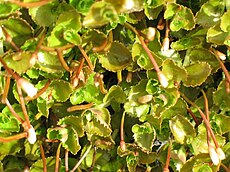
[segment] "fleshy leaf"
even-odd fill
[[[81,38],[77,31],[73,29],[68,29],[70,30],[65,30],[64,35],[63,36],[65,40],[73,44],[78,45],[81,43]]]
[[[73,89],[70,83],[62,80],[53,80],[50,85],[50,87],[53,87],[53,90],[52,95],[57,101],[62,102],[66,101],[70,96],[73,90]],[[64,88],[66,89],[63,89]]]
[[[14,119],[16,118],[10,117],[9,118],[6,114],[2,114],[1,112],[0,117],[0,124],[1,132],[19,132],[20,128],[18,120]]]
[[[201,168],[201,169],[206,167],[206,163],[209,167],[209,163],[211,162],[210,155],[208,154],[199,154],[199,155],[191,157],[184,165],[181,169],[180,171],[187,172],[195,171],[194,170],[194,166],[196,170],[196,166],[200,166],[199,169]],[[212,171],[215,171],[216,172],[218,168],[219,167],[216,167],[212,166]]]
[[[118,42],[113,42],[111,46],[111,47],[106,55],[101,55],[99,58],[99,60],[103,67],[110,71],[116,72],[119,71],[123,70],[126,67],[131,63],[132,58],[131,54],[127,48],[122,44]]]
[[[16,155],[16,153],[20,153],[18,152],[22,149],[22,145],[20,141],[18,140],[12,140],[14,141],[3,143],[5,142],[0,142],[0,150],[1,154],[0,156],[0,160],[4,160],[2,159],[6,156],[12,155]],[[1,133],[0,137],[7,137],[6,135],[2,135]]]
[[[69,0],[70,4],[74,6],[77,10],[78,11],[83,14],[86,15],[89,10],[91,6],[94,2],[94,0],[86,0],[82,1],[76,0],[70,0],[70,2]]]
[[[221,110],[230,110],[230,105],[229,107],[230,102],[230,98],[229,94],[226,94],[226,87],[225,82],[227,81],[222,81],[219,85],[217,90],[218,91],[214,92],[213,97],[214,104],[218,106]]]
[[[105,104],[109,104],[111,101],[115,101],[119,103],[125,103],[126,99],[126,95],[120,86],[112,86],[109,90],[107,94],[105,96],[103,100],[103,101]]]
[[[77,132],[79,137],[82,137],[84,134],[83,126],[83,122],[81,118],[79,117],[73,116],[70,116],[63,118],[59,120],[58,125],[67,125],[67,126],[72,128]]]
[[[217,23],[216,22],[220,20],[220,18],[224,12],[225,4],[224,6],[224,1],[220,0],[222,1],[216,0],[211,0],[213,1],[208,1],[204,4],[202,6],[196,15],[196,23],[204,27],[204,28],[208,28],[213,26]]]
[[[136,168],[138,164],[138,160],[137,156],[134,155],[134,154],[130,154],[126,157],[126,161],[128,169],[129,172],[135,172],[136,170]]]
[[[10,68],[11,68],[15,71],[20,74],[25,72],[31,67],[32,67],[33,63],[32,65],[31,60],[32,53],[26,52],[18,52],[20,53],[11,54],[5,57],[4,60]]]
[[[170,24],[170,29],[173,31],[179,31],[181,29],[190,30],[194,28],[195,24],[195,20],[192,12],[191,9],[190,9],[186,7],[180,6],[179,10],[177,11],[172,20]]]
[[[230,125],[228,125],[230,122],[230,117],[225,115],[220,114],[216,114],[218,115],[213,116],[212,121],[213,122],[217,125],[220,130],[220,133],[223,134],[228,133],[230,130]]]
[[[220,67],[219,63],[214,54],[209,51],[210,50],[204,49],[194,49],[196,48],[193,49],[187,53],[187,57],[188,55],[190,59],[191,60],[195,62],[206,62],[211,66],[212,72],[213,73],[217,71]]]
[[[221,22],[220,26],[223,31],[226,32],[230,32],[230,26],[229,22],[230,14],[230,10],[228,10],[228,11],[224,13],[224,14],[221,18]]]
[[[117,13],[113,6],[109,3],[101,1],[94,3],[91,7],[89,11],[84,19],[83,24],[86,27],[99,27],[104,25],[110,22],[111,21],[116,21],[118,18]]]
[[[58,13],[56,12],[57,8],[57,4],[55,3],[51,3],[39,7],[29,8],[29,12],[31,16],[36,23],[41,26],[46,26],[48,27],[53,26],[56,21],[58,17]]]
[[[81,27],[80,16],[77,12],[77,11],[73,9],[74,10],[65,11],[61,14],[59,16],[55,26],[51,33],[51,34],[48,38],[48,45],[51,47],[62,46],[66,44],[68,44],[67,43],[66,39],[71,42],[73,42],[79,44],[80,42],[80,38],[78,34],[77,33],[80,29]],[[71,30],[71,37],[67,37],[67,36]],[[77,38],[78,39],[74,41],[75,38]],[[66,32],[68,33],[65,33]]]
[[[190,138],[192,139],[188,142],[191,142],[191,145],[193,149],[192,149],[194,153],[194,155],[197,155],[201,153],[208,153],[207,137],[206,128],[204,124],[203,123],[199,125],[198,130],[198,135],[196,137]],[[225,138],[217,134],[215,134],[217,141],[221,148],[225,143]],[[214,145],[214,143],[212,139],[210,143],[213,147]]]
[[[228,35],[229,37],[230,33],[222,31],[220,27],[220,22],[218,23],[212,27],[208,29],[207,36],[207,42],[215,43],[215,44],[220,45],[227,44],[225,45],[230,45],[230,43],[226,40],[228,40]]]
[[[181,7],[177,4],[173,3],[168,3],[166,7],[166,9],[164,14],[164,18],[167,19],[172,19],[173,17],[180,8]]]
[[[16,45],[20,46],[27,40],[31,38],[32,38],[32,31],[33,31],[31,26],[24,20],[17,18],[12,18],[12,17],[6,20],[1,21],[0,24],[4,26],[7,31],[13,39],[13,40],[16,44]]]
[[[207,78],[210,74],[211,73],[211,69],[210,65],[205,62],[202,62],[193,64],[190,65],[185,67],[186,70],[188,74],[187,80],[184,83],[185,86],[190,86],[194,87],[202,84]]]
[[[134,136],[135,141],[138,145],[139,146],[144,150],[148,151],[148,152],[152,150],[153,144],[154,141],[156,137],[156,133],[154,129],[148,122],[145,123],[141,125],[136,124],[134,126],[133,124],[132,131],[134,134],[133,138]]]
[[[182,81],[185,81],[187,77],[187,73],[185,69],[175,64],[174,61],[173,61],[169,59],[168,59],[164,61],[162,65],[163,69],[162,70],[163,73],[167,78],[171,84],[171,86],[174,86],[174,83],[177,82],[178,84]]]
[[[39,52],[38,55],[38,62],[36,66],[34,66],[41,70],[45,72],[52,73],[60,73],[64,72],[64,69],[61,64],[57,56],[47,52]]]
[[[110,125],[110,116],[109,111],[105,108],[92,108],[90,109],[84,113],[85,119],[84,123],[86,132],[90,138],[91,136],[92,135],[97,135],[103,137],[108,137],[111,133],[112,131]]]
[[[169,124],[171,131],[173,134],[176,141],[182,144],[184,144],[185,143],[188,136],[190,136],[194,137],[196,134],[194,127],[192,125],[187,119],[180,115],[178,115],[174,117],[169,121]]]
[[[18,6],[17,5],[3,2],[0,2],[1,6],[0,11],[0,17],[5,17],[9,15],[15,11],[20,7]]]

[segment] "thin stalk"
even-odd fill
[[[59,163],[60,153],[61,145],[63,144],[59,143],[56,154],[55,162],[56,160],[55,165],[55,172],[59,172]]]
[[[220,164],[223,169],[227,172],[230,172],[230,168],[229,168],[222,163]]]
[[[92,51],[93,49],[93,52],[97,52],[104,51],[104,50],[108,43],[108,41],[106,38],[105,40],[101,45],[97,47],[93,47]]]
[[[228,82],[230,83],[230,76],[228,71],[224,64],[220,59],[217,54],[216,50],[213,49],[213,51],[215,55],[215,56],[219,63],[225,75]]]
[[[167,153],[167,157],[164,169],[164,172],[169,172],[169,166],[170,162],[171,152],[172,143],[173,142],[169,141],[168,152]]]
[[[86,58],[82,58],[80,61],[80,63],[76,71],[71,78],[71,81],[74,87],[76,87],[78,84],[79,80],[79,76],[83,68],[84,63],[85,59]]]
[[[208,130],[213,140],[216,147],[217,148],[219,148],[219,145],[213,132],[209,123],[206,118],[204,113],[202,111],[196,104],[191,101],[182,93],[179,94],[187,101],[185,102],[187,102],[196,108],[197,108],[197,109],[199,112]]]
[[[133,77],[132,72],[128,72],[127,76],[126,77],[126,82],[131,83],[132,79],[132,75]]]
[[[100,90],[102,94],[106,94],[107,92],[108,91],[104,88],[103,75],[102,74],[98,76],[100,77],[98,78]]]
[[[41,156],[43,164],[43,172],[47,172],[46,159],[44,151],[42,144],[40,144],[40,148]]]
[[[157,73],[161,71],[160,70],[156,62],[156,61],[151,52],[142,38],[139,33],[131,24],[127,23],[125,23],[124,26],[133,31],[137,36],[142,46],[146,52],[151,61],[153,65],[155,70],[156,70]]]
[[[67,109],[68,113],[69,112],[80,110],[84,110],[89,108],[93,106],[95,104],[93,103],[87,103],[89,104],[78,105],[72,106],[68,108]]]
[[[15,118],[23,124],[24,122],[24,121],[14,110],[7,98],[4,100],[11,113],[15,116]]]
[[[187,110],[192,117],[196,124],[197,127],[199,124],[199,122],[194,114],[191,110],[192,109],[187,108]]]
[[[32,59],[34,56],[37,60],[37,54],[43,42],[45,37],[46,32],[45,30],[43,34],[42,34],[40,39],[33,54],[32,55]]]
[[[56,50],[58,58],[61,64],[66,71],[70,72],[71,71],[69,67],[65,61],[63,56],[62,49],[61,51],[58,47]]]
[[[20,1],[14,0],[7,0],[7,2],[9,2],[13,4],[15,4],[22,7],[28,8],[41,6],[46,4],[52,1],[53,0],[43,0],[36,2],[25,3]]]
[[[89,145],[88,149],[87,149],[83,155],[74,167],[70,172],[74,172],[79,166],[85,158],[90,151],[92,147],[92,145]]]
[[[93,155],[92,162],[89,172],[92,172],[94,168],[96,160],[96,151],[97,149],[95,145],[94,147],[94,151]]]
[[[28,134],[26,133],[28,132],[25,132],[15,135],[7,137],[3,137],[1,138],[0,136],[0,142],[10,142],[16,140],[23,139],[21,138],[26,138]]]
[[[61,47],[58,47],[59,50],[63,51],[74,47],[76,45],[72,44],[68,44]],[[46,51],[51,52],[55,52],[57,48],[54,48],[45,46],[41,46],[40,49]]]
[[[65,151],[65,171],[68,172],[69,170],[69,168],[68,165],[69,167],[68,162],[68,154],[69,152],[67,148]]]
[[[12,79],[8,76],[6,76],[6,82],[4,90],[2,97],[2,103],[5,103],[5,101],[7,98],[9,90],[10,84],[10,80]]]
[[[17,81],[19,78],[20,80],[20,77],[17,73],[13,72],[14,71],[10,68],[8,66],[4,60],[3,61],[2,57],[0,57],[0,61],[5,69],[9,75],[10,75]]]
[[[17,83],[17,90],[19,97],[20,104],[22,109],[22,111],[24,115],[26,124],[29,130],[31,128],[28,114],[26,108],[23,95],[22,92],[21,88]]]
[[[16,50],[17,51],[21,51],[19,47],[15,44],[12,38],[5,28],[5,27],[2,26],[2,28],[1,26],[2,30],[7,42],[9,42]]]
[[[229,84],[228,80],[225,80],[226,93],[229,94],[230,92],[230,82]]]
[[[123,112],[121,120],[120,129],[120,146],[123,151],[127,150],[126,149],[126,145],[124,139],[124,126],[125,116],[125,112]]]
[[[51,80],[48,80],[44,87],[38,91],[38,93],[33,97],[32,98],[28,96],[24,99],[27,101],[28,101],[36,99],[42,95],[47,89],[49,86],[51,82]]]
[[[127,23],[125,23],[124,26],[133,31],[137,36],[143,48],[147,54],[157,74],[159,82],[160,82],[163,87],[167,87],[168,85],[168,81],[167,79],[162,72],[159,67],[153,55],[149,49],[145,42],[142,38],[138,31],[131,25]]]
[[[117,71],[117,76],[118,84],[122,82],[122,71]]]
[[[91,62],[90,59],[84,50],[81,46],[78,46],[78,47],[85,59],[88,64],[89,67],[91,71],[94,71],[94,67]]]
[[[207,97],[204,91],[202,89],[201,91],[203,95],[204,99],[205,112],[207,121],[209,122],[209,114],[208,101]],[[207,134],[207,142],[209,148],[210,145],[210,134],[208,130],[206,130]]]

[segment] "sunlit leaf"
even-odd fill
[[[111,101],[115,101],[119,103],[125,103],[126,99],[126,95],[120,86],[112,86],[109,90],[107,94],[105,96],[103,100],[103,101],[105,104],[109,104]]]
[[[184,144],[185,143],[188,136],[194,137],[196,134],[195,130],[193,126],[187,119],[180,115],[178,115],[174,117],[169,121],[169,123],[171,131],[173,134],[176,141],[182,144]]]
[[[111,46],[111,47],[106,55],[101,55],[99,58],[99,60],[103,67],[110,71],[116,72],[119,71],[123,70],[126,67],[131,63],[131,54],[127,48],[122,44],[118,42],[113,42]]]
[[[118,18],[117,13],[113,6],[109,3],[101,1],[99,2],[97,2],[92,5],[89,11],[84,19],[83,24],[86,27],[93,27],[93,28],[101,26],[106,24],[110,22],[111,21],[116,21]]]
[[[211,69],[210,65],[205,62],[202,62],[193,64],[190,65],[185,67],[186,71],[187,71],[188,75],[187,79],[184,84],[186,85],[184,86],[190,86],[194,87],[202,84],[207,78],[210,74],[211,73]]]
[[[33,63],[32,65],[32,58],[31,60],[32,53],[28,52],[18,52],[20,53],[11,54],[5,57],[4,60],[10,68],[11,68],[18,73],[20,73],[20,74],[25,72],[31,67],[32,67]]]
[[[43,163],[42,159],[41,159],[37,161],[31,166],[30,171],[33,172],[38,172],[43,171],[44,167],[43,169]],[[55,170],[55,166],[56,162],[55,157],[46,157],[47,169],[47,171],[53,171]],[[59,165],[59,169],[60,167],[61,162],[59,161],[58,160]]]
[[[228,10],[228,11],[224,13],[224,14],[221,18],[221,22],[220,26],[223,31],[226,32],[230,32],[230,26],[229,22],[230,14],[230,10]]]
[[[154,129],[155,128],[152,128],[150,124],[146,122],[147,123],[145,123],[141,125],[136,124],[132,127],[132,131],[134,134],[134,138],[136,142],[142,149],[147,151],[151,151],[152,147],[153,147],[153,143],[156,137],[156,133]]]
[[[78,11],[81,13],[85,15],[89,10],[91,6],[94,2],[94,0],[78,1],[80,0],[70,0],[70,4],[74,6],[77,10]]]

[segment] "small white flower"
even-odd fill
[[[36,141],[36,134],[34,128],[31,126],[28,130],[28,137],[27,138],[30,144],[34,144]]]
[[[226,60],[226,55],[223,53],[219,51],[216,51],[216,53],[221,60]]]
[[[166,88],[168,85],[168,80],[162,72],[158,72],[158,77],[159,81],[164,88]]]
[[[216,149],[217,154],[219,155],[219,159],[221,160],[225,159],[225,154],[221,148],[220,147]]]
[[[209,149],[209,154],[212,161],[214,165],[218,165],[220,162],[219,156],[214,148],[215,147],[210,146]]]
[[[23,91],[27,93],[28,96],[32,98],[32,97],[36,95],[38,90],[36,90],[38,89],[34,87],[34,85],[29,82],[25,79],[23,78],[18,79],[17,81],[19,85],[23,90]]]

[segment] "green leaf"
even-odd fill
[[[19,121],[15,118],[11,116],[10,118],[8,115],[7,115],[3,113],[0,113],[0,124],[1,132],[19,132],[20,130]]]
[[[74,131],[76,131],[77,132],[79,137],[83,137],[84,135],[83,121],[82,120],[80,117],[73,116],[70,116],[63,118],[59,120],[58,125],[67,125],[67,127],[70,127],[74,129]]]
[[[173,3],[168,3],[166,7],[165,13],[164,14],[164,18],[168,20],[168,19],[172,19],[178,11],[180,9],[180,5]]]
[[[186,143],[186,141],[189,136],[194,137],[196,134],[195,130],[193,126],[187,119],[180,115],[176,115],[178,116],[175,116],[169,121],[169,125],[174,137],[176,141],[182,144]]]
[[[207,78],[210,74],[211,73],[211,69],[210,65],[205,62],[202,62],[193,64],[190,65],[185,67],[186,70],[188,74],[187,80],[184,83],[185,86],[191,86],[193,87],[201,85]]]
[[[228,43],[228,38],[230,34],[230,33],[226,32],[223,32],[220,27],[220,22],[218,23],[212,27],[208,29],[207,36],[207,42],[214,43],[218,45],[224,45],[222,44],[230,45],[229,41]]]
[[[63,46],[63,45],[67,44],[67,43],[66,39],[71,42],[73,42],[79,44],[81,40],[80,39],[79,35],[77,33],[80,29],[81,27],[80,16],[77,11],[76,12],[73,8],[72,10],[66,11],[65,11],[59,15],[58,19],[54,28],[51,33],[51,34],[48,38],[48,45],[51,47]],[[76,38],[78,40],[73,40]]]
[[[230,10],[228,10],[228,11],[224,13],[225,14],[221,17],[221,21],[220,25],[221,29],[225,32],[230,32],[230,26],[229,22],[230,14]]]
[[[0,17],[6,17],[17,10],[19,7],[19,6],[13,4],[2,2],[0,2],[1,6],[0,11]]]
[[[127,48],[122,44],[118,42],[113,42],[110,49],[109,50],[105,55],[100,55],[99,60],[103,67],[110,71],[116,72],[119,71],[123,70],[126,67],[131,63],[132,58],[131,54]]]
[[[208,154],[199,154],[199,155],[191,157],[183,166],[181,169],[181,171],[185,172],[189,172],[193,171],[197,169],[196,166],[199,166],[198,169],[201,168],[201,169],[204,168],[206,169],[206,164],[210,167],[209,163],[211,162],[210,155]],[[218,167],[216,166],[211,166],[213,172],[217,172]],[[208,169],[209,171],[209,168]]]
[[[137,124],[133,125],[132,130],[133,134],[134,132],[134,136],[133,136],[135,141],[138,145],[139,146],[144,150],[150,152],[152,149],[154,141],[156,137],[156,133],[154,129],[154,128],[151,127],[150,123],[146,122],[146,123],[139,125]]]
[[[89,10],[91,6],[94,2],[94,0],[86,0],[82,1],[76,0],[70,0],[70,4],[74,6],[77,10],[79,12],[83,14],[83,15],[87,14],[87,13]]]
[[[45,72],[52,73],[61,73],[65,71],[60,62],[57,56],[47,52],[39,52],[38,54],[38,58],[37,65],[35,67]]]
[[[84,113],[85,118],[84,123],[86,132],[89,138],[93,135],[97,135],[103,137],[108,137],[111,133],[112,131],[110,125],[110,116],[109,111],[105,108],[92,108],[88,110]]]
[[[12,18],[12,17],[6,20],[0,21],[0,24],[4,26],[4,27],[12,38],[14,42],[17,46],[21,46],[26,40],[32,38],[32,31],[33,31],[31,26],[24,20],[19,18]]]
[[[181,29],[190,30],[194,28],[195,24],[195,19],[191,10],[192,9],[190,9],[186,7],[180,6],[179,9],[174,16],[171,22],[170,23],[170,29],[173,31],[179,31]]]
[[[31,172],[39,172],[43,171],[43,160],[41,159],[37,161],[31,166],[30,171]],[[46,157],[47,171],[55,171],[55,167],[56,161],[55,157]],[[61,165],[61,164],[60,160],[58,161],[59,165],[59,169]]]
[[[22,149],[22,142],[21,144],[20,140],[14,140],[10,142],[0,142],[0,152],[1,152],[0,156],[0,160],[3,160],[4,157],[11,155],[15,155],[21,151]],[[0,134],[0,137],[7,137],[6,135]]]
[[[108,92],[105,96],[103,100],[103,101],[106,105],[110,103],[111,101],[115,101],[119,103],[125,103],[126,99],[126,95],[120,86],[115,85],[115,86],[110,87],[109,91]]]
[[[68,99],[69,99],[70,96],[73,90],[73,89],[70,83],[63,80],[52,80],[51,84],[50,85],[53,89],[52,95],[56,101],[60,102],[64,102]],[[63,89],[64,88],[66,89]]]
[[[10,54],[5,57],[4,56],[4,61],[7,63],[8,67],[12,68],[14,71],[20,74],[25,72],[32,67],[33,63],[32,60],[34,59],[31,59],[32,53],[28,52],[20,52],[18,53]]]
[[[230,103],[230,98],[228,94],[226,92],[226,86],[225,82],[227,81],[222,81],[219,85],[217,90],[214,92],[213,97],[214,104],[218,106],[221,110],[229,111],[230,109],[229,105]]]
[[[42,26],[46,27],[44,26],[50,27],[54,25],[58,17],[58,13],[56,12],[57,8],[57,3],[50,3],[39,7],[29,8],[29,12],[32,18],[38,25]]]
[[[126,159],[128,170],[130,172],[135,172],[136,170],[136,168],[138,164],[138,157],[133,154],[131,154],[127,156]]]
[[[184,50],[195,47],[201,43],[201,39],[198,37],[185,37],[181,38],[181,39],[177,41],[172,43],[171,46],[173,49],[179,51]]]
[[[117,13],[113,6],[109,3],[101,1],[97,2],[95,2],[91,7],[89,11],[86,15],[84,19],[83,24],[86,28],[87,27],[93,28],[102,26],[110,22],[111,21],[116,21],[118,18]]]
[[[200,25],[205,28],[208,28],[214,26],[220,19],[220,18],[224,12],[225,4],[226,3],[222,0],[221,1],[217,0],[210,0],[212,1],[208,1],[202,5],[200,9],[196,15],[196,23]]]
[[[187,73],[185,69],[175,64],[173,60],[168,59],[164,61],[162,65],[162,71],[163,73],[169,81],[169,87],[174,87],[174,84],[177,83],[179,84],[181,81],[185,81],[187,78]]]
[[[228,133],[230,130],[230,126],[228,125],[230,121],[230,117],[225,115],[219,114],[217,114],[213,116],[212,121],[213,122],[218,126],[219,129],[220,127],[220,133],[223,134]]]
[[[199,125],[198,130],[198,135],[195,137],[189,139],[192,139],[188,141],[191,143],[191,144],[194,156],[195,155],[199,155],[201,153],[208,153],[207,136],[206,128],[204,124],[205,123],[203,123]],[[216,139],[217,141],[221,148],[225,143],[225,138],[223,136],[216,134],[215,133]],[[215,147],[215,145],[212,139],[210,144],[214,147]]]
[[[208,50],[203,48],[197,49],[194,48],[189,51],[187,51],[187,55],[185,56],[189,56],[190,60],[196,63],[197,62],[207,62],[210,66],[212,70],[212,73],[215,73],[220,67],[218,60],[217,60],[215,55]]]

